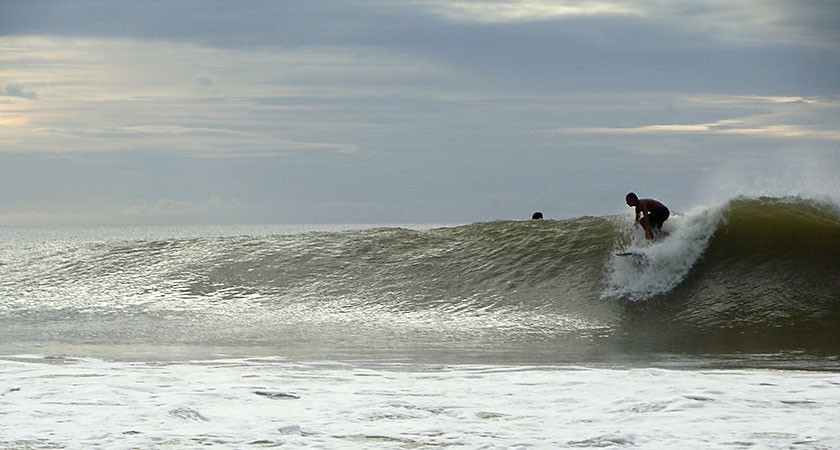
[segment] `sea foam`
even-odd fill
[[[709,207],[698,207],[684,214],[673,214],[663,227],[663,231],[667,234],[652,242],[645,239],[642,227],[632,227],[632,219],[622,219],[629,244],[623,251],[632,255],[615,256],[609,260],[607,286],[602,297],[607,298],[628,298],[634,300],[646,299],[656,295],[668,292],[684,280],[692,267],[704,253],[714,232],[724,219],[725,204]]]
[[[291,362],[276,358],[208,360],[166,364],[69,359],[57,364],[39,358],[0,358],[0,409],[0,448],[158,448],[183,449],[209,446],[223,448],[262,448],[280,446],[303,446],[321,448],[422,448],[456,446],[467,448],[734,448],[838,448],[840,433],[834,423],[840,403],[840,373],[775,370],[671,370],[656,368],[589,368],[572,366],[424,365],[317,362]],[[275,399],[254,393],[261,390],[295,391],[300,398]]]

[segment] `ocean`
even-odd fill
[[[720,204],[673,213],[663,229],[669,234],[650,244],[633,224],[632,214],[555,220],[498,221],[452,225],[323,225],[301,226],[4,228],[0,230],[0,448],[266,448],[286,446],[329,448],[840,448],[840,430],[834,422],[840,410],[840,207],[830,202],[799,198],[738,197]]]

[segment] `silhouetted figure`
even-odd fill
[[[661,230],[661,227],[668,218],[670,214],[669,210],[665,205],[658,201],[650,198],[640,199],[635,193],[631,192],[626,195],[626,202],[628,206],[635,207],[635,223],[640,225],[644,228],[646,238],[650,240],[654,239],[654,230]]]

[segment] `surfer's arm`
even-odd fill
[[[648,240],[654,240],[654,235],[650,227],[647,223],[647,221],[643,221],[643,226],[645,230],[645,235]]]
[[[636,209],[636,223],[641,224],[645,232],[646,239],[652,240],[654,236],[650,226],[649,212],[646,201],[642,200],[639,205]],[[640,212],[643,215],[640,219]]]

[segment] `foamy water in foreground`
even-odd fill
[[[840,373],[757,369],[723,370],[672,370],[657,368],[619,368],[474,365],[425,365],[390,363],[295,362],[281,359],[234,359],[182,362],[114,362],[92,359],[46,358],[35,356],[5,356],[0,361],[0,448],[176,448],[263,448],[281,446],[302,446],[322,448],[432,448],[451,445],[467,448],[840,448],[840,429],[835,425],[840,408]]]

